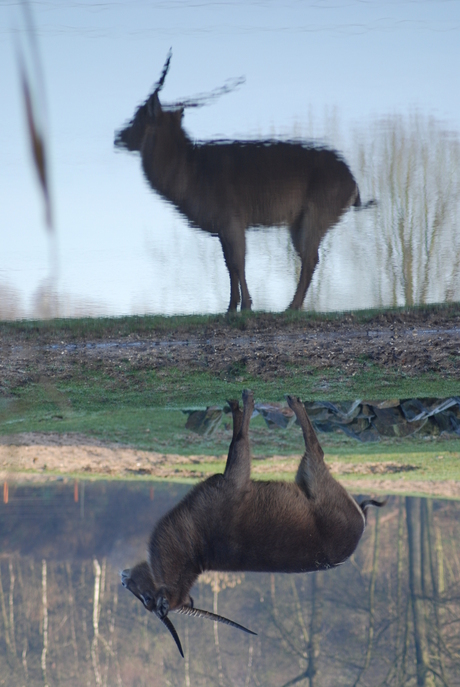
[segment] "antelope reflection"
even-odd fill
[[[337,152],[296,141],[286,142],[274,140],[193,142],[182,127],[184,107],[203,105],[206,98],[190,100],[170,106],[162,106],[158,95],[164,83],[171,59],[170,52],[153,93],[137,110],[131,122],[116,134],[114,146],[141,154],[144,173],[151,187],[179,210],[192,225],[219,237],[230,278],[230,296],[229,311],[235,311],[241,300],[241,309],[250,309],[252,303],[245,276],[245,232],[250,227],[288,226],[293,244],[301,260],[301,272],[296,291],[289,308],[300,310],[319,258],[318,249],[323,237],[349,207],[369,207],[376,203],[372,200],[362,206],[358,186],[349,168]],[[230,90],[223,87],[218,94]]]

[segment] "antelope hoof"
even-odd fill
[[[244,406],[245,406],[250,403],[254,403],[253,402],[254,395],[252,391],[247,389],[244,389],[242,393],[242,397]]]
[[[239,404],[238,400],[234,399],[231,399],[227,400],[227,404],[228,404],[232,413],[238,411],[239,409]]]
[[[303,406],[303,404],[300,398],[298,397],[293,397],[289,395],[286,395],[286,399],[289,406],[292,410],[295,410],[295,407],[300,405]]]

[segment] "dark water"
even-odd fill
[[[193,592],[196,606],[223,614],[259,633],[255,638],[206,620],[172,616],[184,649],[185,659],[181,658],[169,633],[120,583],[118,571],[144,557],[147,537],[154,522],[186,493],[188,486],[151,483],[75,483],[70,480],[38,486],[9,486],[7,502],[0,503],[0,684],[15,687],[25,685],[277,685],[455,685],[460,684],[460,595],[459,506],[457,502],[393,496],[383,510],[369,513],[368,526],[355,555],[338,569],[307,575],[209,573],[202,577]]]

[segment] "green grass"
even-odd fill
[[[102,411],[94,399],[85,403],[81,396],[77,408],[72,406],[60,407],[47,400],[41,392],[41,401],[4,411],[0,424],[0,434],[23,432],[77,432],[106,441],[169,454],[210,456],[209,462],[183,466],[197,471],[197,479],[204,475],[224,471],[224,461],[231,438],[231,415],[225,415],[217,431],[210,437],[204,437],[184,429],[187,417],[181,410],[152,407],[117,407],[115,403]],[[379,442],[362,444],[339,431],[335,433],[320,434],[319,438],[328,462],[358,466],[373,463],[392,463],[415,466],[415,471],[384,474],[386,480],[398,480],[404,478],[408,483],[419,480],[460,480],[460,439],[407,437],[403,439],[386,439]],[[304,448],[302,433],[296,424],[286,430],[267,428],[262,417],[258,416],[251,421],[251,443],[255,466],[265,466],[265,471],[257,478],[268,479],[293,479],[294,471],[290,465],[283,471],[282,457],[275,466],[270,463],[272,456],[285,456],[300,455]],[[369,490],[374,491],[378,476],[364,471],[364,477],[369,484]],[[341,475],[351,482],[363,478],[363,473]],[[177,476],[180,482],[194,482],[193,478]],[[133,476],[129,479],[145,479],[145,476]],[[84,480],[90,477],[86,474],[78,476]]]
[[[411,377],[370,365],[352,376],[338,370],[311,371],[300,365],[285,369],[278,377],[266,380],[246,374],[243,368],[229,379],[226,374],[216,375],[205,369],[184,373],[173,367],[158,371],[146,369],[128,370],[121,375],[109,376],[103,372],[78,368],[70,379],[54,382],[48,379],[42,383],[29,383],[10,389],[9,398],[3,400],[3,414],[0,407],[0,432],[4,432],[4,421],[20,420],[42,422],[57,415],[105,413],[108,418],[111,412],[124,413],[135,410],[201,408],[211,405],[223,405],[228,398],[240,398],[244,387],[253,389],[257,401],[272,402],[283,401],[286,393],[299,396],[304,400],[374,400],[394,398],[432,397],[443,398],[458,394],[459,385],[457,379],[443,378],[433,373]]]
[[[141,449],[185,455],[226,455],[231,436],[231,415],[225,415],[220,426],[212,437],[206,438],[185,429],[187,416],[179,409],[142,405],[143,396],[133,394],[122,401],[115,395],[119,402],[105,398],[106,403],[101,405],[97,387],[90,392],[87,387],[63,393],[66,404],[59,404],[46,397],[46,390],[36,385],[35,394],[22,390],[22,399],[3,406],[3,411],[0,415],[0,434],[9,434],[21,432],[79,432],[106,441],[131,445]],[[342,431],[332,434],[321,434],[321,441],[326,451],[344,457],[362,455],[378,460],[380,455],[401,453],[408,454],[447,451],[460,451],[460,439],[427,439],[412,437],[404,439],[387,439],[380,442],[364,444],[346,436]],[[303,444],[300,428],[295,425],[286,430],[267,428],[262,417],[258,416],[251,421],[252,444],[255,455],[263,456],[296,454],[302,452]],[[193,408],[198,406],[183,404],[182,408]],[[222,396],[219,404],[222,408],[225,403]]]
[[[394,398],[431,397],[443,398],[458,393],[458,382],[430,374],[414,378],[369,367],[349,378],[336,371],[324,371],[309,374],[299,369],[290,369],[281,377],[266,381],[246,375],[242,369],[237,380],[229,381],[206,370],[184,374],[173,368],[166,368],[162,371],[142,370],[128,370],[123,376],[111,377],[99,371],[87,371],[79,367],[70,379],[53,382],[48,379],[41,383],[29,383],[12,389],[8,397],[0,401],[0,434],[37,431],[82,432],[107,440],[131,444],[142,448],[181,453],[226,453],[225,438],[217,448],[208,448],[207,441],[193,434],[183,439],[186,416],[180,410],[217,405],[222,407],[228,398],[240,398],[243,387],[253,388],[257,401],[283,401],[285,392],[300,396],[303,400],[326,399],[337,401],[360,399],[369,400]],[[283,454],[297,451],[288,438],[286,451],[282,445],[283,432],[272,433],[280,444],[275,452]],[[355,447],[357,442],[350,440]]]

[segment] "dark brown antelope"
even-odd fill
[[[151,95],[136,111],[130,123],[116,134],[114,146],[141,153],[143,171],[151,187],[179,210],[192,225],[219,237],[230,278],[230,296],[229,311],[235,311],[241,299],[241,309],[251,309],[251,299],[245,278],[245,231],[250,227],[288,226],[294,246],[301,260],[301,272],[297,288],[289,308],[300,309],[317,263],[320,242],[326,233],[350,206],[365,207],[373,205],[375,200],[362,206],[357,184],[347,165],[335,151],[307,145],[301,142],[263,141],[211,141],[195,144],[181,127],[184,108],[204,104],[206,96],[165,107],[160,104],[159,97],[169,66],[171,54],[169,54],[160,79]],[[231,89],[224,87],[209,95],[211,99]]]
[[[311,572],[335,567],[344,562],[356,548],[365,528],[367,506],[385,504],[366,499],[359,505],[331,475],[323,459],[324,455],[302,401],[288,396],[287,400],[303,430],[306,450],[299,464],[295,482],[257,482],[250,479],[251,462],[249,440],[249,423],[254,407],[253,392],[243,391],[244,408],[242,413],[237,401],[230,401],[233,418],[233,433],[224,474],[216,474],[196,486],[169,512],[158,522],[151,535],[148,550],[148,559],[121,573],[122,582],[144,605],[146,609],[155,613],[171,632],[182,655],[180,640],[168,616],[169,611],[193,616],[206,617],[226,623],[247,632],[251,631],[225,618],[194,608],[190,590],[203,571]]]

